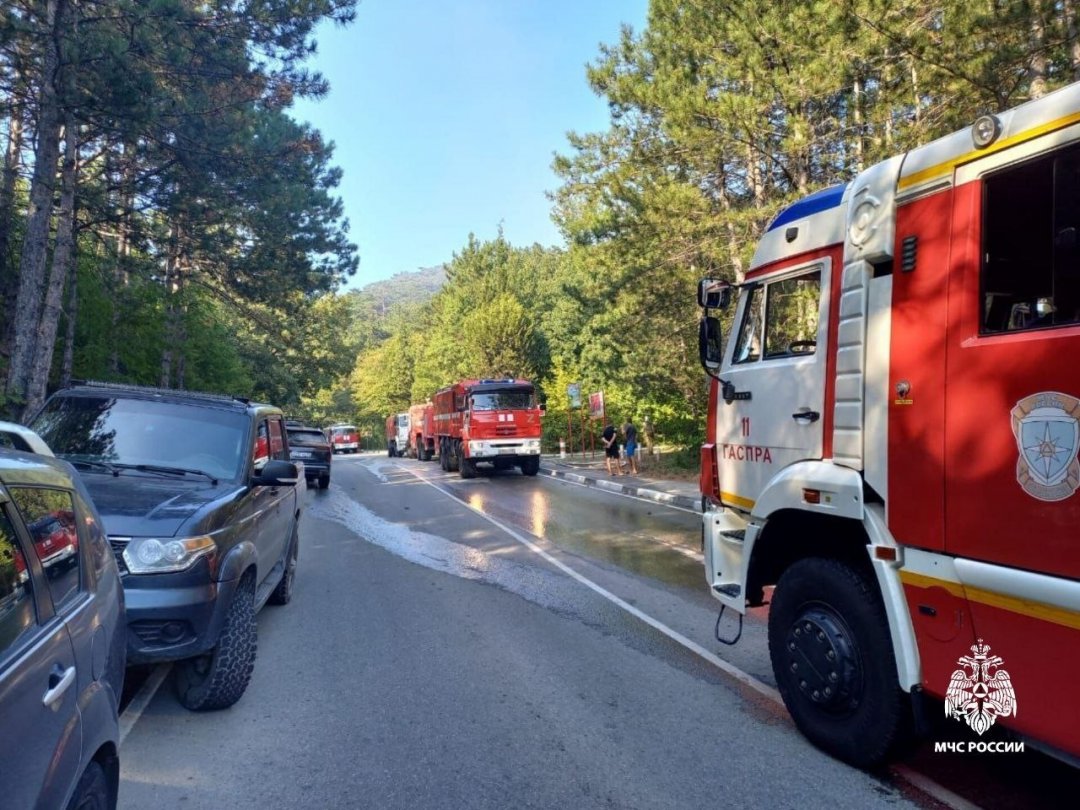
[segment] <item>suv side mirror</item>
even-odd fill
[[[723,356],[722,329],[718,318],[707,316],[701,319],[699,325],[699,354],[701,362],[707,373],[715,375],[721,367]]]
[[[724,309],[730,304],[731,286],[728,282],[717,279],[701,279],[698,285],[698,298],[699,306],[708,309]]]
[[[299,479],[299,471],[296,464],[288,461],[280,460],[269,460],[259,474],[254,477],[253,484],[259,486],[268,486],[291,485],[296,484]]]

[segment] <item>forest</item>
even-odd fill
[[[1073,0],[651,0],[646,26],[602,47],[582,77],[611,111],[605,132],[569,132],[550,199],[562,246],[512,245],[501,235],[484,242],[467,233],[436,283],[398,275],[403,294],[343,289],[358,260],[335,190],[341,175],[321,134],[289,115],[293,99],[325,94],[325,81],[308,64],[316,24],[325,19],[348,25],[356,14],[355,0],[245,0],[19,0],[0,7],[0,140],[6,148],[0,190],[3,407],[14,419],[37,406],[47,391],[72,379],[92,378],[221,391],[266,399],[315,424],[352,421],[380,436],[382,420],[460,377],[518,376],[537,380],[547,404],[547,437],[559,436],[566,421],[566,384],[604,393],[614,419],[652,419],[664,441],[691,446],[702,437],[707,390],[697,359],[695,285],[705,275],[741,281],[759,234],[782,206],[903,151],[1080,78],[1080,23]]]

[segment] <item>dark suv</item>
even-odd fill
[[[303,426],[295,423],[286,423],[286,429],[290,451],[290,457],[303,463],[308,481],[317,480],[320,489],[326,489],[330,482],[332,458],[332,451],[330,443],[322,431],[316,428]]]
[[[124,603],[120,578],[97,512],[77,473],[67,463],[29,453],[0,451],[0,728],[0,760],[4,772],[2,805],[10,808],[116,807],[119,774],[118,757],[119,737],[118,710],[124,674],[125,648]]]
[[[222,396],[128,386],[89,384],[59,391],[48,400],[31,424],[54,452],[77,467],[101,514],[123,578],[127,606],[129,663],[175,660],[179,700],[190,709],[223,709],[239,700],[251,678],[256,652],[256,611],[268,601],[283,605],[290,600],[299,546],[298,527],[305,487],[303,477],[291,461],[280,409]]]

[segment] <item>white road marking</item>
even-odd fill
[[[781,703],[780,695],[776,690],[714,654],[700,645],[642,611],[568,566],[550,554],[535,543],[514,529],[466,502],[461,501],[446,489],[410,470],[417,478],[449,498],[474,512],[500,529],[564,573],[699,656],[744,685],[777,703]]]
[[[172,663],[163,663],[154,668],[147,680],[132,699],[120,717],[119,728],[119,744],[123,744],[125,739],[138,721],[172,668]]]
[[[650,616],[568,566],[511,527],[468,503],[460,500],[447,490],[424,477],[415,471],[408,470],[417,478],[449,498],[474,512],[503,531],[517,541],[575,580],[697,655],[740,683],[762,695],[783,708],[783,701],[777,690],[723,659],[656,619]],[[896,776],[936,800],[955,810],[977,810],[978,806],[973,804],[926,776],[918,773],[903,765],[895,765],[890,769]]]

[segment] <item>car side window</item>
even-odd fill
[[[84,527],[84,535],[87,541],[90,558],[96,577],[99,578],[107,565],[112,553],[111,547],[103,528],[94,515],[93,511],[80,495],[76,494],[76,502],[81,523]]]
[[[287,460],[288,456],[285,443],[283,436],[282,425],[279,419],[269,419],[270,457],[276,460]]]
[[[270,457],[269,430],[267,421],[263,420],[258,425],[255,444],[253,451],[253,459],[255,471],[258,472],[265,466]]]
[[[29,568],[10,519],[0,510],[0,661],[4,660],[10,651],[14,650],[21,638],[37,624]]]
[[[81,578],[81,571],[78,532],[71,492],[41,487],[10,487],[9,492],[21,515],[30,535],[34,550],[47,576],[54,608],[58,612],[79,593]]]

